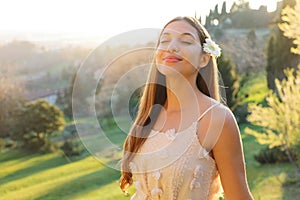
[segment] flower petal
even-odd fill
[[[221,54],[221,49],[215,42],[208,38],[207,39],[206,37],[205,42],[203,45],[203,50],[208,53],[214,56],[219,57]]]
[[[195,178],[191,181],[190,186],[190,188],[191,190],[195,188],[200,188],[200,184]]]
[[[172,129],[170,129],[165,132],[166,135],[169,140],[174,140],[176,137],[176,132],[174,128]]]
[[[151,195],[155,196],[156,195],[162,194],[162,190],[159,188],[153,188],[151,191]]]
[[[160,170],[153,172],[152,175],[155,180],[159,180],[161,175],[159,171]]]
[[[201,174],[202,166],[201,165],[197,165],[194,171],[194,176],[195,178],[199,178],[200,174]]]

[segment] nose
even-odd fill
[[[172,53],[180,51],[179,50],[179,48],[177,43],[176,40],[172,40],[172,42],[171,40],[167,48],[167,51]]]

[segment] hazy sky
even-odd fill
[[[169,0],[106,0],[104,1],[98,0],[16,0],[0,0],[0,32],[21,32],[34,33],[61,34],[75,34],[84,36],[93,35],[102,35],[106,36],[123,32],[139,28],[160,28],[170,19],[180,15],[196,16],[204,18],[214,6],[218,3],[220,9],[224,0],[185,0],[181,1]],[[268,4],[268,10],[274,10],[277,0],[262,0],[260,1],[250,0],[250,7],[257,8],[262,4]],[[228,10],[232,4],[233,0],[226,0]]]

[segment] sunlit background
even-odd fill
[[[25,39],[35,41],[59,41],[62,39],[67,43],[99,42],[112,36],[130,30],[142,28],[161,28],[167,21],[176,16],[183,15],[201,17],[204,21],[205,17],[216,4],[220,4],[218,9],[221,9],[222,0],[199,1],[201,0],[163,1],[157,0],[151,1],[129,0],[130,1],[112,0],[107,1],[89,0],[77,0],[73,1],[69,0],[45,0],[41,1],[37,0],[28,0],[24,1],[14,0],[0,0],[0,42],[17,39]],[[277,0],[249,0],[250,8],[257,9],[262,5],[266,5],[269,12],[274,11],[276,7]],[[231,6],[234,0],[226,0],[228,10]]]
[[[56,199],[69,200],[93,199],[98,200],[129,200],[136,187],[129,187],[130,196],[126,196],[121,192],[118,182],[120,175],[118,162],[122,156],[122,147],[138,109],[138,105],[152,60],[155,43],[160,29],[171,19],[177,16],[195,16],[206,27],[212,38],[222,49],[222,54],[217,60],[217,65],[225,87],[220,88],[226,95],[227,107],[233,112],[239,127],[243,144],[248,183],[255,200],[300,200],[300,84],[300,42],[300,0],[248,0],[184,0],[180,1],[162,0],[71,0],[0,0],[0,200],[16,199],[21,200],[35,199],[42,200]],[[298,72],[285,71],[289,68]],[[287,77],[289,81],[283,81]]]

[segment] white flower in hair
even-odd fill
[[[205,42],[203,45],[203,50],[208,53],[217,57],[219,57],[221,54],[221,48],[212,40],[208,38],[207,39],[206,37]]]

